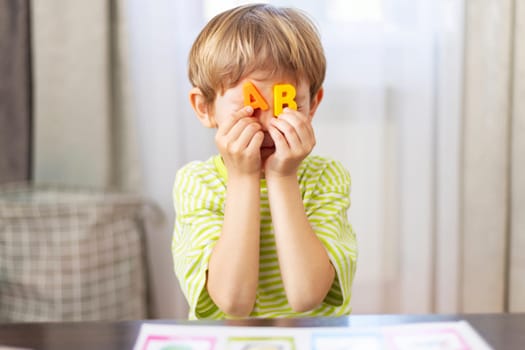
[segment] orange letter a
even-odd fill
[[[244,104],[246,106],[250,106],[254,108],[254,110],[258,108],[262,110],[266,110],[269,108],[267,103],[263,96],[259,92],[254,85],[250,82],[246,82],[243,86]]]

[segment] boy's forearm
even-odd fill
[[[259,271],[260,211],[259,207],[260,199],[260,184],[258,176],[247,176],[238,178],[232,178],[228,179],[224,219],[221,235],[214,248],[210,258],[209,265],[207,286],[210,296],[222,311],[233,316],[248,316],[252,310],[255,302]]]
[[[314,232],[306,215],[298,183],[296,176],[267,179],[269,199],[280,267],[284,285],[289,303],[295,311],[306,311],[319,306],[326,296],[333,282],[335,271],[331,264],[325,248]]]

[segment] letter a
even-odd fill
[[[243,86],[244,104],[246,106],[250,106],[254,108],[254,110],[258,108],[262,110],[266,110],[269,108],[267,103],[263,96],[259,92],[254,85],[250,82],[246,82]]]
[[[297,110],[297,104],[295,100],[294,100],[296,95],[296,91],[293,85],[289,84],[278,84],[274,86],[274,113],[275,117],[279,116],[282,112],[285,107],[291,108],[292,109]]]

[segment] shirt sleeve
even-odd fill
[[[182,290],[188,302],[190,310],[190,319],[201,318],[221,318],[222,313],[209,296],[206,287],[208,264],[213,247],[219,238],[223,221],[223,197],[220,193],[218,180],[209,174],[204,175],[197,166],[190,164],[179,171],[176,177],[173,190],[173,197],[176,216],[172,244],[172,252],[175,272]]]
[[[318,178],[315,179],[315,187],[305,205],[306,213],[315,232],[325,247],[336,272],[336,278],[324,302],[330,305],[339,306],[341,310],[350,310],[351,288],[356,270],[357,254],[357,247],[355,234],[349,221],[347,212],[350,206],[350,198],[351,180],[349,172],[338,162],[331,161],[326,164]]]

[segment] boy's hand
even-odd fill
[[[298,168],[300,164],[312,150],[316,142],[315,136],[310,118],[297,111],[293,110],[289,108],[285,108],[283,112],[279,117],[272,120],[268,130],[274,142],[276,148],[275,152],[269,157],[265,163],[265,175],[267,179],[273,176],[296,176]]]
[[[261,170],[261,165],[260,148],[262,144],[264,136],[261,126],[257,119],[252,117],[254,111],[252,107],[246,106],[233,114],[229,120],[219,125],[215,138],[215,141],[229,174],[233,176],[240,175],[259,175]]]

